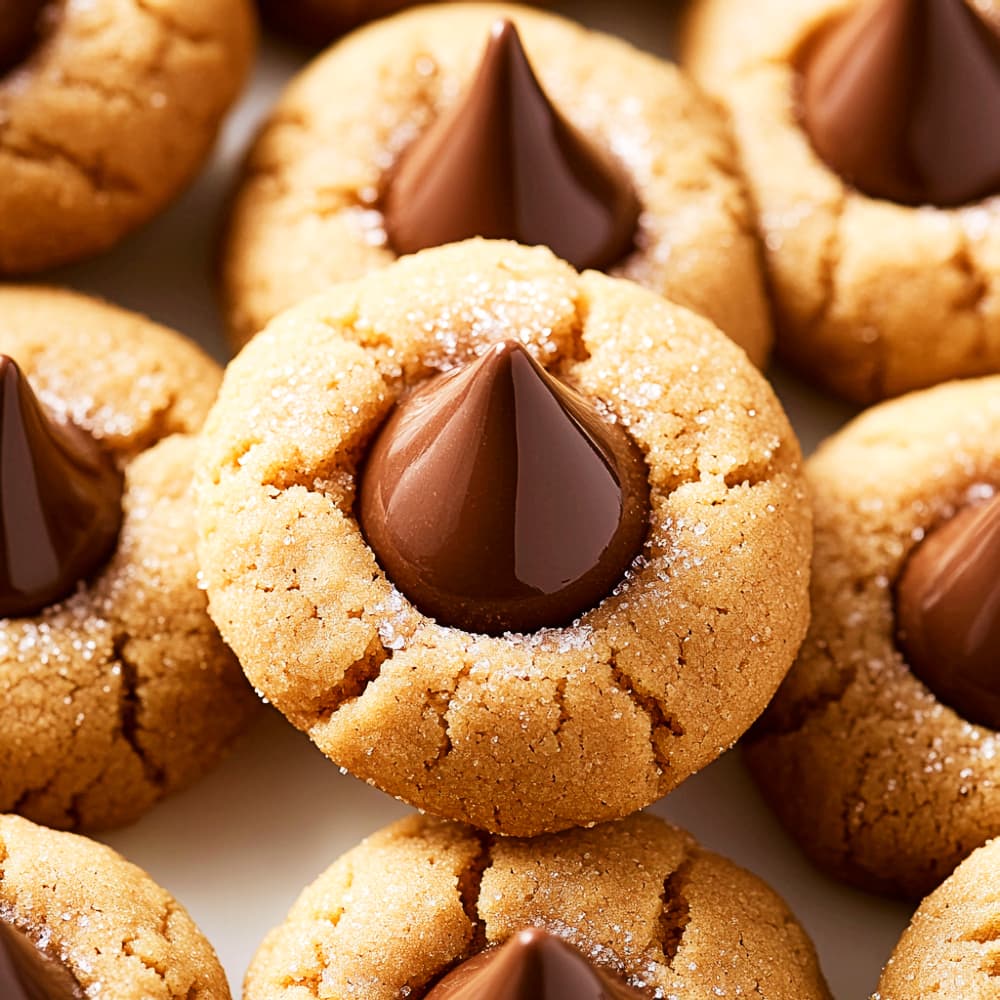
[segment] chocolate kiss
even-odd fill
[[[122,478],[91,436],[72,425],[55,423],[45,413],[16,363],[0,354],[0,617],[31,615],[71,593],[78,581],[85,578],[105,562],[114,546],[121,521]]]
[[[508,341],[494,345],[476,362],[434,378],[398,404],[372,445],[360,485],[359,519],[365,535],[390,579],[420,610],[445,624],[481,633],[526,632],[567,623],[608,596],[640,550],[646,533],[649,500],[647,474],[642,457],[623,429],[600,415],[588,400],[546,372],[519,343]]]
[[[540,929],[528,929],[520,932],[502,946],[478,954],[458,966],[426,994],[427,1000],[639,1000],[644,994],[630,987],[616,977],[594,966],[572,946]]]
[[[534,74],[514,25],[504,20],[495,26],[477,77],[460,104],[431,128],[406,151],[388,179],[382,207],[389,241],[400,255],[477,236],[513,240],[528,245],[545,245],[579,269],[610,267],[631,250],[641,207],[622,167],[588,140],[553,107]]]
[[[899,643],[911,670],[942,701],[970,722],[1000,730],[1000,496],[988,502],[966,508],[928,535],[908,560],[898,586],[896,600]]]
[[[972,202],[1000,191],[1000,38],[964,0],[877,0],[865,4],[821,37],[804,66],[803,122],[819,155],[842,177],[870,196],[907,204],[929,204],[946,207]]]
[[[0,74],[7,72],[21,62],[28,54],[38,38],[38,26],[40,14],[49,0],[0,0]]]
[[[49,957],[36,947],[28,937],[12,925],[0,920],[0,997],[4,1000],[83,1000],[84,994],[78,982],[65,966]]]

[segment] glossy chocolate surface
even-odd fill
[[[83,1000],[85,995],[77,980],[63,964],[45,954],[23,933],[11,924],[0,919],[0,999],[5,1000]]]
[[[925,203],[950,208],[1000,192],[1000,41],[993,27],[964,0],[868,0],[818,38],[803,66],[802,111],[804,124],[818,153],[832,169],[867,195],[909,205]]]
[[[49,0],[0,0],[0,75],[10,70],[26,58],[38,40],[41,15]]]
[[[647,528],[649,504],[647,473],[642,456],[624,430],[604,416],[584,397],[544,370],[519,343],[509,341],[494,344],[475,362],[432,379],[399,402],[372,445],[360,484],[359,518],[364,533],[391,581],[422,611],[444,624],[482,633],[529,632],[545,626],[562,626],[596,605],[611,592],[642,547]]]
[[[965,508],[926,537],[907,562],[897,588],[897,628],[900,647],[913,673],[943,702],[971,722],[1000,730],[1000,496],[987,502]]]
[[[545,245],[578,268],[607,268],[621,260],[632,248],[641,207],[623,166],[593,144],[554,108],[535,76],[513,23],[503,20],[494,29],[476,79],[455,108],[440,119],[406,151],[387,179],[383,202],[386,230],[393,249],[404,254],[477,236],[510,239],[528,245]]]
[[[518,933],[502,946],[485,951],[463,962],[428,992],[426,1000],[640,1000],[644,995],[607,971],[594,966],[576,949],[562,940],[539,929],[528,929]]]
[[[121,521],[122,478],[92,437],[71,424],[57,423],[48,416],[15,362],[0,354],[0,617],[32,615],[71,593],[78,583],[102,566],[114,548]]]

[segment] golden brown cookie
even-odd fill
[[[923,901],[885,968],[872,1000],[920,1000],[932,996],[938,1000],[995,1000],[997,993],[997,977],[1000,972],[1000,910],[997,873],[1000,862],[1000,841],[992,841],[969,856],[941,886]]]
[[[865,14],[860,0],[700,0],[690,9],[684,62],[700,82],[729,106],[753,197],[776,309],[779,351],[810,378],[855,402],[869,402],[953,378],[991,373],[1000,369],[1000,230],[996,223],[997,199],[975,196],[957,206],[931,207],[918,192],[915,205],[863,193],[827,163],[803,125],[802,72],[825,37],[849,16]],[[926,61],[891,63],[891,52],[874,68],[871,99],[858,101],[857,127],[838,137],[834,148],[845,155],[873,115],[897,98],[915,114],[921,82],[952,79],[957,89],[926,105],[946,109],[950,99],[964,100],[957,72],[931,72]],[[942,18],[983,19],[981,30],[966,24],[908,36],[894,23],[868,45],[860,34],[847,49],[863,62],[874,49],[905,37],[926,39],[940,47],[987,33],[1000,10],[992,1],[976,4],[953,3],[934,8]],[[960,146],[930,115],[909,132],[943,155]],[[1000,59],[990,71],[976,54],[949,53],[956,68],[975,69],[991,88],[1000,87]],[[925,4],[884,4],[887,16],[923,16],[932,9]],[[896,87],[892,75],[900,66],[911,66],[919,84]],[[992,147],[992,129],[981,129],[978,136],[964,137],[975,147]],[[950,115],[950,121],[977,120],[970,106],[963,115]],[[889,145],[892,116],[881,127],[884,144]],[[878,65],[884,68],[882,92],[877,94]],[[857,84],[843,76],[845,88]]]
[[[815,508],[815,554],[811,589],[812,623],[798,660],[765,715],[744,743],[750,766],[771,805],[813,860],[835,875],[858,885],[918,897],[933,888],[973,849],[1000,832],[1000,731],[979,718],[994,685],[988,671],[978,679],[977,698],[957,701],[940,673],[961,674],[973,652],[975,628],[996,635],[995,572],[983,567],[988,581],[960,601],[972,622],[954,616],[936,642],[937,662],[924,663],[925,655],[900,636],[899,595],[917,556],[955,519],[992,497],[1000,480],[1000,377],[947,385],[911,395],[868,411],[827,442],[806,466]],[[934,565],[959,580],[939,552]],[[953,586],[943,574],[936,582],[943,597]]]
[[[803,492],[798,444],[771,389],[740,351],[706,321],[634,284],[590,272],[581,276],[544,249],[472,240],[405,258],[390,268],[338,286],[281,315],[232,363],[205,431],[199,490],[200,562],[213,616],[255,687],[339,765],[422,809],[506,834],[528,835],[624,816],[665,794],[732,744],[768,703],[805,633],[811,514]],[[651,510],[645,547],[612,594],[570,626],[497,637],[444,626],[419,611],[380,567],[354,516],[359,467],[396,400],[440,371],[456,368],[511,337],[625,429],[647,463]]]
[[[694,1000],[712,996],[765,996],[770,1000],[817,1000],[829,997],[811,941],[781,899],[758,878],[702,848],[688,834],[651,816],[639,814],[616,823],[527,840],[488,837],[466,826],[411,816],[374,834],[336,862],[301,894],[284,923],[264,939],[245,980],[244,1000],[300,1000],[320,983],[328,996],[347,996],[361,983],[370,1000],[423,997],[449,969],[528,928],[541,928],[571,944],[595,963],[649,996]]]
[[[771,337],[750,207],[725,118],[675,67],[608,36],[588,31],[563,19],[518,7],[489,4],[450,4],[413,11],[355,33],[322,55],[290,85],[255,143],[233,209],[223,265],[228,318],[234,344],[241,346],[277,313],[327,285],[388,265],[397,255],[386,232],[383,200],[387,179],[410,146],[457,108],[482,62],[492,27],[502,18],[513,19],[546,94],[602,159],[609,160],[631,185],[642,209],[632,252],[609,268],[709,317],[761,364],[767,356]],[[574,186],[560,178],[547,187],[534,177],[550,202]],[[513,234],[474,229],[463,236]],[[552,243],[537,237],[519,242]]]
[[[98,996],[104,1000],[229,1000],[230,992],[215,953],[193,922],[185,909],[143,871],[105,846],[75,835],[51,831],[14,816],[0,816],[0,994],[7,1000],[81,1000]]]
[[[134,820],[165,794],[186,785],[212,766],[254,709],[254,699],[207,614],[197,579],[191,485],[197,432],[221,379],[217,366],[187,340],[136,315],[75,294],[50,288],[0,287],[0,350],[20,367],[3,362],[0,479],[4,515],[0,549],[0,679],[0,807],[58,827],[109,827]],[[45,569],[90,536],[90,510],[70,490],[88,486],[80,476],[78,443],[89,442],[114,477],[107,495],[98,495],[96,508],[113,516],[108,544],[88,554],[88,562]],[[68,461],[52,449],[71,441]]]
[[[260,6],[267,23],[277,30],[312,47],[328,42],[338,35],[363,23],[396,12],[415,0],[260,0]]]
[[[210,151],[223,116],[236,97],[249,70],[254,47],[254,13],[249,0],[96,0],[87,3],[31,0],[6,0],[0,10],[32,8],[14,37],[10,22],[0,28],[0,274],[29,273],[94,254],[107,248],[163,208],[195,174]]]

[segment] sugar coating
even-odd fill
[[[519,7],[494,4],[448,4],[440,9],[420,8],[353,34],[320,57],[292,82],[256,141],[233,212],[224,260],[224,282],[233,342],[242,345],[280,311],[329,285],[385,266],[396,257],[387,242],[377,198],[386,173],[406,146],[459,99],[477,68],[494,21],[505,16],[515,20],[535,69],[554,105],[599,146],[610,151],[626,166],[644,208],[636,249],[615,271],[709,317],[761,365],[770,349],[771,333],[750,206],[727,122],[717,109],[674,67],[607,35],[592,32],[564,19]]]
[[[918,897],[937,885],[971,850],[1000,832],[1000,733],[971,724],[941,702],[912,674],[897,647],[894,591],[906,559],[929,530],[969,501],[990,496],[1000,481],[1000,378],[995,377],[929,389],[868,411],[827,442],[806,466],[816,517],[811,628],[798,659],[775,700],[745,745],[748,760],[769,801],[812,858],[836,875],[863,886]]]
[[[811,516],[803,491],[798,444],[771,389],[738,349],[706,321],[633,284],[592,273],[580,276],[545,249],[474,240],[406,258],[389,269],[335,288],[281,315],[232,362],[204,434],[199,480],[200,560],[212,615],[255,687],[339,765],[419,807],[494,831],[525,836],[627,815],[662,795],[731,745],[764,708],[791,662],[806,629]],[[403,389],[510,336],[520,339],[547,366],[601,404],[630,431],[649,465],[652,514],[647,545],[615,593],[571,627],[493,638],[440,626],[418,612],[384,575],[353,517],[356,471],[369,442]]]
[[[102,251],[160,210],[191,178],[210,151],[224,113],[235,98],[251,65],[254,43],[254,14],[249,0],[61,0],[49,13],[54,24],[44,43],[21,65],[0,78],[0,271],[9,274],[32,272]]]
[[[850,187],[819,158],[799,121],[797,69],[805,48],[818,31],[854,6],[847,0],[699,0],[688,15],[684,65],[729,107],[754,201],[776,308],[779,351],[816,381],[857,402],[869,402],[957,377],[986,374],[1000,369],[1000,203],[994,198],[961,209],[912,208],[870,198]]]
[[[971,854],[941,886],[922,902],[885,968],[872,1000],[919,1000],[932,996],[938,1000],[995,1000],[1000,973],[1000,881],[997,874],[1000,869],[1000,841],[993,841]]]
[[[754,875],[701,848],[686,832],[641,813],[620,822],[528,840],[497,839],[461,825],[412,816],[374,834],[336,862],[301,894],[284,923],[267,935],[246,977],[244,1000],[312,1000],[319,997],[377,1000],[420,999],[434,981],[458,962],[529,927],[538,926],[564,938],[590,958],[659,1000],[765,997],[769,1000],[830,1000],[811,941],[778,895]]]
[[[144,318],[74,294],[48,289],[7,286],[0,288],[0,351],[11,355],[27,374],[34,390],[57,418],[65,414],[100,440],[125,471],[124,520],[118,546],[109,563],[66,600],[33,617],[0,620],[0,811],[18,812],[50,826],[100,828],[130,823],[168,792],[185,786],[211,766],[251,714],[255,701],[206,613],[206,596],[198,589],[191,481],[196,449],[194,438],[219,384],[220,369],[190,342]]]
[[[217,957],[184,908],[146,874],[107,847],[75,835],[51,831],[14,816],[0,816],[0,919],[16,927],[52,958],[63,963],[77,979],[87,1000],[229,1000],[230,992]]]

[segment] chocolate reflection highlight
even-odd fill
[[[50,957],[36,946],[29,937],[12,924],[0,920],[0,999],[5,1000],[84,1000],[85,995],[78,981],[63,964]]]

